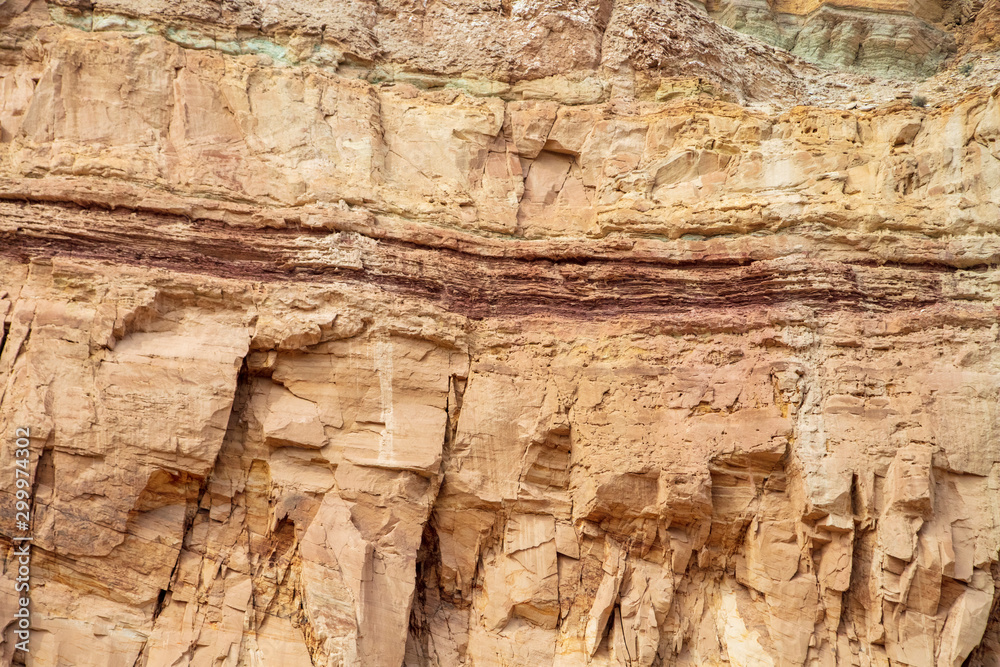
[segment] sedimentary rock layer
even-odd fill
[[[745,33],[753,35],[813,62],[848,70],[907,78],[917,78],[929,76],[937,72],[947,58],[955,52],[956,44],[952,35],[930,22],[942,19],[943,8],[939,5],[911,8],[908,3],[832,3],[828,5],[817,3],[774,3],[742,0],[738,2],[715,3],[717,7],[712,14],[720,23]]]
[[[925,108],[895,97],[903,84],[821,72],[807,62],[719,25],[687,2],[2,3],[0,18],[0,433],[31,427],[32,651],[15,651],[14,448],[0,446],[0,653],[4,664],[94,667],[232,666],[909,665],[997,665],[1000,658],[1000,235],[1000,82],[947,93]],[[994,12],[988,4],[954,38],[943,23],[926,33],[934,50],[984,54],[977,72],[946,71],[947,80],[984,82]],[[851,3],[879,17],[899,8]]]

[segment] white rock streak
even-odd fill
[[[384,463],[393,460],[393,431],[394,427],[392,382],[393,378],[392,344],[390,339],[386,337],[376,341],[374,351],[374,361],[379,377],[381,395],[382,419],[384,426],[379,447],[378,460]]]

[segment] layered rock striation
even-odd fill
[[[893,2],[764,2],[760,0],[736,0],[709,3],[705,9],[722,24],[744,33],[750,34],[818,64],[839,69],[906,78],[926,77],[936,73],[956,49],[956,40],[943,24],[965,24],[978,15],[983,3]]]
[[[0,20],[0,430],[31,427],[32,650],[15,651],[14,447],[0,446],[0,610],[3,663],[44,666],[432,666],[721,665],[994,666],[1000,664],[1000,78],[991,79],[993,7],[970,10],[961,32],[914,7],[906,10],[935,28],[922,37],[896,35],[892,62],[951,67],[925,84],[931,105],[912,105],[913,84],[829,71],[715,22],[696,6],[678,2],[51,3],[7,0]],[[981,58],[968,73],[943,57],[958,47]],[[821,18],[847,9],[769,8]],[[901,9],[873,4],[854,7],[881,18]],[[772,28],[746,12],[756,35]]]

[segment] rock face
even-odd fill
[[[43,667],[524,666],[1000,666],[1000,77],[996,76],[996,6],[896,6],[889,3],[699,7],[675,0],[548,2],[51,2],[8,0],[0,5],[0,519],[2,663]],[[30,427],[32,571],[30,652],[15,650],[17,495],[13,433]],[[826,70],[712,21],[713,16],[819,62],[895,75],[934,72],[956,48],[970,58],[918,86]],[[929,107],[909,103],[914,91],[929,95]],[[885,40],[863,31],[884,20]]]
[[[907,78],[928,76],[935,73],[956,48],[955,39],[938,24],[946,17],[946,7],[940,2],[847,1],[830,3],[820,1],[784,0],[772,2],[757,0],[730,0],[710,3],[706,8],[720,23],[780,47],[813,62],[842,69]],[[955,23],[968,18],[977,10],[971,7],[962,10],[957,8],[947,16]]]

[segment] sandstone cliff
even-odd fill
[[[0,554],[1,663],[42,666],[384,667],[797,665],[1000,666],[1000,61],[996,2],[687,3],[682,0],[337,0],[280,2],[158,0],[0,1]],[[29,426],[32,521],[31,651],[15,651],[15,432]]]

